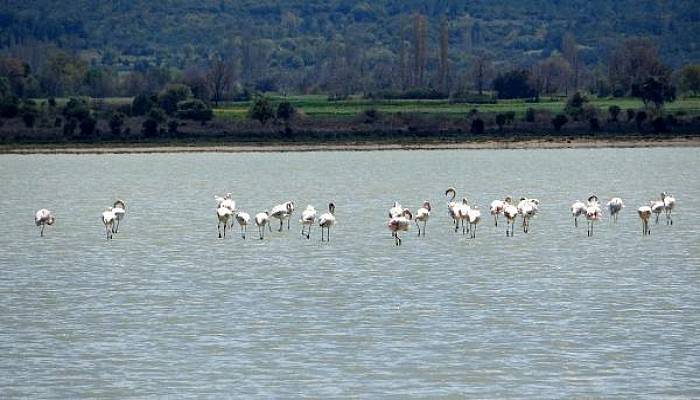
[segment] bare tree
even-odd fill
[[[440,41],[439,64],[438,79],[439,77],[439,87],[442,92],[449,95],[449,82],[448,78],[449,70],[449,61],[448,57],[449,47],[449,30],[447,17],[446,17],[441,21],[440,32]]]
[[[231,64],[223,60],[219,57],[215,57],[210,63],[210,67],[206,75],[206,80],[209,87],[212,99],[217,106],[231,86],[234,81],[234,72]]]
[[[413,80],[414,86],[419,87],[423,85],[426,60],[426,40],[427,30],[425,17],[417,12],[414,17],[414,63]]]

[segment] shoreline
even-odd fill
[[[132,143],[128,144],[114,143],[70,144],[22,144],[0,145],[0,154],[12,155],[53,154],[142,154],[175,153],[258,153],[336,151],[379,151],[402,150],[478,150],[511,149],[623,148],[676,147],[700,147],[700,135],[687,137],[639,137],[621,138],[609,137],[587,138],[525,138],[521,139],[509,138],[492,138],[481,140],[460,141],[436,140],[420,141],[416,140],[398,141],[361,141],[304,143],[276,142],[224,143],[203,142],[199,143]]]

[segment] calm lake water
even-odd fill
[[[341,152],[257,154],[74,155],[0,156],[0,398],[113,398],[180,397],[443,398],[700,397],[700,239],[697,216],[700,205],[700,151],[696,148]],[[540,198],[540,212],[527,235],[519,231],[509,239],[485,217],[474,240],[450,231],[443,192],[451,184],[486,211],[490,201],[507,194]],[[232,191],[239,207],[253,214],[292,198],[298,207],[289,232],[273,232],[260,242],[254,226],[244,242],[236,233],[224,240],[217,239],[213,195]],[[575,229],[569,214],[569,204],[594,192],[603,199],[620,195],[627,204],[616,226],[602,221],[591,239],[586,236],[585,222]],[[417,238],[415,228],[404,237],[404,246],[397,248],[385,226],[385,216],[394,199],[414,209],[429,198],[435,207],[424,238]],[[678,198],[674,226],[652,225],[652,236],[643,238],[636,209],[666,189]],[[308,202],[323,210],[333,200],[338,221],[329,243],[321,243],[317,227],[308,241],[299,237],[298,216]],[[114,240],[106,241],[99,214],[118,197],[127,200],[128,214]],[[53,210],[58,220],[41,239],[32,214],[42,206]]]

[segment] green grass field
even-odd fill
[[[356,98],[339,101],[328,101],[326,96],[320,95],[305,96],[271,97],[273,103],[284,101],[289,101],[298,109],[302,110],[305,115],[312,117],[350,117],[358,114],[371,107],[382,113],[413,113],[418,114],[441,115],[449,117],[460,117],[468,114],[471,109],[476,109],[484,113],[500,113],[514,110],[519,117],[524,115],[527,109],[531,107],[540,110],[547,110],[553,113],[562,112],[565,106],[565,100],[547,100],[543,99],[537,103],[530,103],[519,100],[502,100],[495,104],[452,104],[448,101],[442,100],[371,100]],[[618,105],[623,111],[630,108],[639,109],[643,107],[641,100],[630,98],[618,98],[602,99],[594,98],[590,102],[607,114],[607,109],[612,105]],[[217,117],[227,119],[245,118],[251,102],[235,102],[221,105],[214,110]],[[678,100],[665,106],[666,112],[673,113],[682,111],[689,115],[700,115],[700,98],[689,98]]]

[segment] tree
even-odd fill
[[[530,73],[525,70],[514,70],[501,74],[499,74],[493,83],[494,90],[497,91],[499,99],[530,98],[534,97],[536,94],[534,89],[530,85]]]
[[[63,110],[63,115],[68,119],[74,118],[80,121],[90,116],[90,110],[86,100],[79,98],[70,98]]]
[[[278,119],[285,121],[287,123],[295,116],[296,110],[293,105],[289,102],[284,101],[286,102],[282,102],[278,105],[276,115]]]
[[[627,109],[626,112],[627,117],[627,121],[628,123],[635,119],[636,113],[637,112],[633,109]]]
[[[474,86],[478,92],[479,95],[482,95],[487,82],[493,77],[493,66],[489,56],[482,52],[479,52],[474,55],[471,60],[470,75]]]
[[[585,104],[588,104],[588,99],[579,92],[576,92],[573,96],[568,99],[565,108],[565,113],[571,117],[576,121],[578,121],[583,113]]]
[[[638,129],[641,129],[643,123],[647,118],[647,113],[644,111],[640,111],[636,113],[635,119]]]
[[[210,121],[213,117],[213,110],[204,102],[198,99],[191,99],[178,103],[178,110],[177,114],[178,118],[192,120],[202,122]]]
[[[446,95],[449,95],[450,91],[448,86],[449,82],[448,76],[449,72],[449,60],[448,56],[449,50],[449,32],[448,21],[446,17],[444,17],[441,22],[440,29],[440,43],[439,54],[438,77],[438,86],[440,91]]]
[[[567,124],[569,120],[566,116],[562,114],[558,114],[552,121],[553,126],[556,132],[560,132],[561,128],[566,124]]]
[[[559,55],[553,55],[542,61],[535,67],[532,75],[532,79],[535,84],[533,85],[537,90],[538,94],[554,94],[566,91],[568,82],[571,75],[571,66],[564,58]]]
[[[625,94],[637,95],[634,92],[634,85],[640,85],[648,79],[652,77],[656,78],[663,77],[668,79],[670,70],[662,64],[659,58],[656,46],[649,39],[635,38],[626,40],[616,49],[612,52],[608,62],[609,68],[609,81],[615,91],[620,91]]]
[[[146,115],[150,110],[156,103],[155,95],[144,93],[140,93],[142,94],[137,95],[132,102],[131,109],[131,114],[134,116],[139,116]]]
[[[480,135],[483,134],[484,130],[484,122],[481,118],[477,118],[472,121],[471,126],[471,133],[476,135]]]
[[[248,115],[250,119],[258,120],[264,127],[269,119],[274,118],[275,114],[273,109],[269,101],[266,97],[261,97],[256,99],[249,110]]]
[[[676,93],[675,87],[671,86],[665,79],[648,78],[641,87],[640,92],[640,97],[647,107],[652,102],[658,111],[663,106],[665,102],[670,102],[675,101],[676,96],[675,91]]]
[[[88,116],[81,120],[79,125],[80,129],[80,135],[82,139],[92,139],[96,131],[97,120],[90,116]]]
[[[112,135],[117,136],[121,135],[121,130],[124,124],[126,116],[122,113],[117,112],[111,115],[108,123],[111,131]]]
[[[177,111],[178,102],[179,103],[192,97],[192,93],[189,87],[183,84],[170,84],[159,94],[158,99],[159,106],[169,115],[174,115]]]
[[[687,93],[691,93],[695,96],[700,95],[700,64],[696,64],[694,65],[688,65],[683,68],[680,73],[680,86],[683,92]]]
[[[505,125],[507,119],[505,115],[503,114],[497,114],[496,117],[496,123],[498,126],[500,131],[501,130],[502,130],[504,125]]]
[[[427,57],[426,48],[426,42],[427,30],[425,17],[419,13],[414,14],[414,24],[413,29],[414,39],[413,44],[414,50],[413,59],[414,63],[413,78],[413,84],[415,87],[419,87],[423,86],[424,80],[424,75]]]
[[[229,91],[234,80],[234,69],[231,63],[224,61],[222,58],[218,57],[212,60],[206,75],[206,80],[215,105],[218,106],[219,102],[223,100],[225,94]]]
[[[618,117],[621,111],[620,107],[616,105],[612,105],[608,108],[608,112],[610,116],[611,120],[611,121],[616,122],[618,121]]]
[[[570,77],[572,78],[574,91],[578,91],[579,85],[579,73],[580,67],[578,45],[573,34],[569,32],[567,32],[562,39],[561,49],[565,59],[570,67],[571,71]],[[566,94],[568,94],[569,85],[568,84],[569,80],[567,78],[565,85]]]
[[[151,118],[147,118],[142,124],[142,131],[145,137],[154,137],[158,134],[159,122]]]
[[[33,128],[35,124],[39,112],[36,107],[36,103],[32,100],[25,100],[22,105],[20,113],[24,123],[27,128]]]

